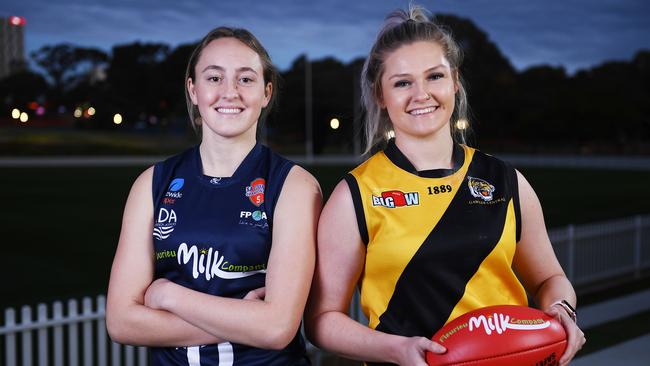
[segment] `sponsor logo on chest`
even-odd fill
[[[155,239],[160,240],[166,239],[170,236],[174,229],[177,223],[177,215],[173,209],[160,208],[156,220],[154,224],[153,235]]]
[[[249,199],[255,206],[259,207],[264,203],[265,181],[263,178],[257,178],[251,182],[250,185],[245,188],[245,196],[249,198]]]
[[[256,274],[266,272],[266,263],[250,264],[242,264],[229,262],[224,255],[211,247],[206,249],[200,249],[197,245],[188,246],[187,243],[181,243],[176,253],[176,257],[178,265],[191,265],[192,275],[196,280],[201,275],[208,281],[216,277],[223,279],[235,279],[247,277]]]
[[[372,205],[377,206],[389,208],[406,207],[411,206],[415,206],[419,205],[419,192],[404,192],[397,190],[383,191],[379,196],[372,195]]]
[[[167,191],[164,196],[162,202],[164,204],[174,204],[176,200],[182,198],[183,194],[184,193],[180,192],[184,185],[184,178],[174,178],[170,184]]]
[[[268,220],[267,215],[265,211],[255,210],[257,211],[240,211],[239,216],[239,225],[246,225],[261,228],[268,228]]]

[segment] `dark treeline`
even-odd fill
[[[449,27],[464,50],[465,60],[461,71],[468,87],[476,146],[490,145],[491,150],[624,153],[650,153],[650,51],[639,51],[631,61],[607,62],[599,66],[569,76],[562,67],[538,66],[518,72],[486,34],[469,20],[449,15],[437,17],[439,21]],[[65,44],[44,47],[32,54],[32,60],[45,71],[46,76],[27,70],[0,81],[0,98],[6,110],[27,105],[34,101],[47,107],[48,114],[57,113],[73,120],[70,112],[76,108],[92,105],[98,110],[92,124],[85,123],[82,118],[75,122],[78,127],[90,126],[101,129],[116,128],[112,122],[113,114],[119,112],[124,118],[123,127],[158,128],[188,126],[183,88],[186,63],[194,46],[190,44],[171,49],[168,45],[133,43],[114,47],[109,55],[102,51]],[[358,59],[346,64],[332,58],[310,61],[312,79],[314,152],[352,151],[353,121],[362,119],[359,105],[359,77],[364,59]],[[305,80],[307,59],[300,55],[282,75],[279,104],[266,123],[269,141],[285,146],[301,146],[305,133]],[[339,130],[330,129],[329,122],[333,117],[342,121]]]

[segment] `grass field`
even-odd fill
[[[0,234],[3,261],[0,267],[1,284],[0,308],[105,293],[111,264],[120,229],[123,206],[131,184],[144,167],[78,168],[0,168],[0,191],[2,195]],[[544,208],[548,227],[562,226],[571,223],[583,223],[649,212],[646,199],[641,199],[650,172],[574,170],[570,169],[522,169],[540,197]],[[349,167],[309,167],[321,184],[327,196]]]

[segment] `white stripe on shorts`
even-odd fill
[[[187,351],[188,365],[191,366],[201,366],[200,361],[200,355],[199,348],[198,346],[195,346],[191,347],[187,347]]]
[[[234,360],[233,347],[229,342],[225,342],[218,344],[219,360],[219,366],[232,366]]]

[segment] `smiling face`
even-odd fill
[[[272,91],[272,83],[265,83],[263,75],[263,68],[259,55],[253,50],[237,39],[228,37],[211,41],[202,51],[194,70],[195,79],[188,78],[187,87],[192,103],[198,107],[202,121],[203,139],[208,133],[225,138],[243,136],[255,138],[256,126],[262,109],[268,105]]]
[[[379,106],[386,109],[392,123],[396,138],[409,136],[419,138],[430,137],[441,132],[450,137],[450,118],[454,109],[457,88],[455,74],[445,56],[442,48],[436,42],[419,41],[402,46],[389,54],[384,61],[384,71],[381,77],[381,95],[379,99]]]

